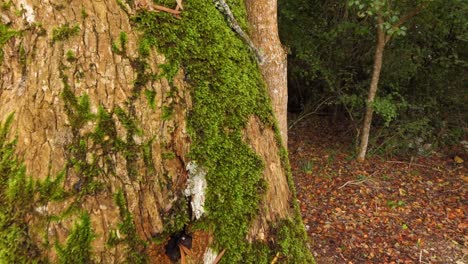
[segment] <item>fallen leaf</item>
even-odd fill
[[[461,157],[457,156],[455,156],[454,159],[455,163],[460,164],[464,162],[464,161]]]

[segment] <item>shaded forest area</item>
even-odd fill
[[[312,243],[312,250],[318,263],[466,263],[468,251],[467,212],[467,108],[467,77],[468,3],[464,1],[391,1],[367,0],[335,1],[279,0],[280,33],[283,43],[288,48],[289,116],[289,154],[305,224]],[[362,163],[357,161],[361,149],[363,125],[366,115],[366,107],[373,110],[366,160]],[[375,76],[379,41],[382,39],[380,75]],[[370,101],[369,92],[372,83],[377,84],[375,98]]]

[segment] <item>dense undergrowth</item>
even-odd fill
[[[372,2],[388,4],[386,21],[397,21],[422,3],[424,7],[421,12],[407,21],[399,28],[399,32],[386,45],[383,57],[383,66],[376,99],[372,106],[375,112],[371,131],[370,154],[400,155],[405,154],[426,154],[445,145],[457,143],[467,135],[466,110],[466,95],[467,39],[468,20],[465,15],[468,9],[467,1],[400,1],[396,4],[389,1],[316,1],[294,0],[292,1],[279,1],[280,32],[283,43],[289,47],[290,52],[288,60],[290,110],[305,114],[312,112],[330,116],[330,120],[336,124],[343,123],[349,124],[347,132],[359,137],[369,85],[372,73],[376,40],[376,15],[359,9]]]

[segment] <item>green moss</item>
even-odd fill
[[[66,54],[65,52],[66,60],[71,63],[72,63],[76,61],[76,57],[75,53],[71,50],[67,50]]]
[[[81,17],[82,19],[86,19],[89,15],[88,14],[84,8],[82,8],[81,11]]]
[[[122,191],[118,191],[115,195],[114,198],[119,210],[122,221],[118,227],[119,232],[123,235],[123,238],[118,238],[116,232],[111,233],[110,238],[108,241],[108,244],[113,245],[120,243],[124,243],[127,245],[126,258],[126,263],[138,264],[141,263],[147,263],[148,260],[145,254],[144,255],[146,244],[142,240],[138,238],[132,215],[128,209],[126,200]]]
[[[54,179],[49,176],[43,181],[34,181],[31,177],[26,175],[26,171],[25,167],[15,154],[16,140],[8,141],[7,138],[9,128],[13,120],[13,115],[10,115],[3,124],[0,121],[0,263],[46,263],[46,258],[41,255],[40,245],[37,245],[31,238],[32,228],[28,226],[27,215],[34,211],[36,207],[44,205],[48,202],[60,200],[66,195],[61,185],[63,182],[63,176],[62,174]],[[46,230],[46,227],[36,226],[33,230]],[[39,216],[39,220],[44,220]]]
[[[127,51],[128,37],[127,33],[123,32],[120,32],[118,40],[118,42],[113,41],[112,44],[111,48],[113,52],[117,54],[122,56],[126,56]]]
[[[60,172],[54,179],[49,175],[42,181],[37,182],[36,186],[39,194],[38,198],[38,202],[44,204],[53,201],[61,201],[68,196],[62,186],[65,178],[65,172]]]
[[[71,232],[67,238],[65,245],[56,244],[56,248],[58,260],[58,263],[71,264],[92,263],[92,251],[91,242],[95,239],[95,235],[91,225],[91,221],[89,216],[87,213],[83,213],[75,224]]]
[[[145,58],[149,56],[151,51],[151,45],[147,39],[142,39],[138,44],[138,51],[141,56]]]
[[[164,152],[161,154],[162,158],[163,159],[174,159],[176,156],[174,152]]]
[[[12,38],[19,35],[21,33],[20,32],[15,30],[11,30],[8,26],[0,22],[0,64],[2,63],[4,54],[3,50],[3,46]]]
[[[171,119],[173,115],[173,108],[168,106],[163,106],[162,109],[161,119],[165,121]]]
[[[9,115],[4,124],[0,123],[0,262],[5,263],[22,263],[27,260],[27,256],[30,252],[29,248],[33,247],[33,244],[29,237],[24,220],[25,215],[30,206],[29,204],[33,201],[33,181],[26,176],[24,167],[14,154],[16,141],[8,141],[7,137],[10,126],[13,120],[13,115]],[[25,205],[24,209],[20,206]],[[36,251],[32,248],[32,252]]]
[[[165,237],[169,235],[183,231],[186,226],[190,220],[188,212],[189,212],[187,199],[182,198],[175,201],[173,205],[168,214],[165,215],[163,219],[164,226],[163,227],[163,234],[160,235],[160,237]]]
[[[116,0],[117,3],[120,8],[128,15],[130,15],[131,11],[129,8],[134,8],[135,6],[134,0]]]
[[[278,241],[278,252],[280,252],[281,262],[284,263],[304,263],[311,264],[316,263],[312,256],[308,247],[307,241],[308,241],[307,235],[302,224],[302,221],[299,214],[295,214],[297,215],[292,219],[288,219],[281,221],[278,225],[277,232],[276,236]]]
[[[2,1],[1,5],[1,9],[4,11],[6,11],[10,9],[13,4],[12,0],[7,0],[9,1]]]
[[[52,34],[52,42],[64,41],[74,36],[78,35],[80,28],[78,25],[71,26],[67,23],[53,29]]]
[[[77,192],[82,194],[93,193],[97,190],[97,183],[93,182],[100,173],[101,169],[98,162],[99,161],[94,155],[89,159],[88,149],[89,149],[91,142],[87,139],[92,136],[90,135],[81,136],[80,131],[87,123],[96,119],[96,115],[91,112],[91,103],[88,95],[78,96],[80,97],[75,96],[71,89],[68,78],[64,73],[63,64],[60,70],[60,75],[64,88],[62,92],[62,98],[64,101],[65,110],[72,130],[72,142],[68,147],[68,158],[67,171],[71,169],[75,170],[79,176],[78,182],[74,183],[74,190]]]
[[[20,64],[24,69],[27,65],[27,58],[26,51],[22,43],[21,42],[19,49],[19,60]]]
[[[144,92],[145,96],[150,107],[150,108],[154,110],[156,108],[155,101],[156,93],[155,91],[146,89]]]

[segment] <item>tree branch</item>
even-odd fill
[[[397,29],[405,23],[410,19],[415,16],[419,14],[423,9],[427,7],[428,3],[424,3],[414,8],[414,9],[407,13],[402,17],[393,25],[392,26],[393,29]],[[385,43],[388,43],[390,40],[392,36],[391,35],[387,35],[385,41]]]
[[[258,63],[262,64],[264,62],[264,58],[260,51],[254,44],[250,38],[242,29],[235,18],[232,12],[227,4],[224,0],[213,0],[217,9],[227,18],[229,26],[235,31],[248,46],[255,55],[256,59],[257,59]]]

